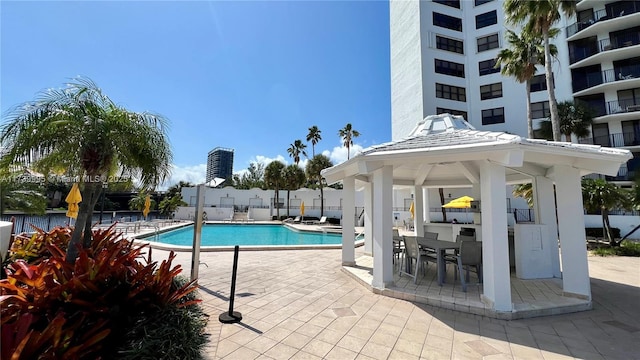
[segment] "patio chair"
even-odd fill
[[[423,264],[428,264],[426,254],[424,250],[420,250],[416,236],[403,236],[404,250],[399,272],[401,277],[403,273],[414,279],[414,284],[417,283],[417,275],[421,268],[424,270]],[[412,265],[414,258],[416,265],[414,268]],[[412,275],[412,267],[414,270]]]
[[[396,259],[400,260],[400,256],[403,252],[404,250],[403,243],[402,245],[403,240],[402,236],[399,235],[399,233],[398,229],[394,228],[393,231],[393,263],[395,264]]]
[[[322,216],[320,219],[320,220],[314,222],[313,224],[318,225],[326,224],[327,222],[327,218],[326,216]]]
[[[478,283],[482,283],[482,241],[461,241],[460,246],[459,253],[456,255],[458,271],[460,278],[463,291],[467,292],[467,284],[469,281],[469,272],[472,271],[476,272],[478,279]],[[466,272],[463,277],[463,270]],[[472,270],[471,267],[475,268]]]

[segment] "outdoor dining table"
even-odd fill
[[[445,251],[449,249],[459,249],[459,244],[455,242],[439,240],[434,240],[418,237],[417,239],[418,245],[425,249],[430,250],[436,253],[437,265],[437,273],[438,283],[441,287],[445,281],[445,261],[444,257],[445,255]]]

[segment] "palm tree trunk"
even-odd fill
[[[446,210],[442,205],[446,205],[445,204],[443,188],[439,188],[440,202],[441,200],[441,209],[443,217],[443,221],[446,222],[447,222]]]
[[[616,246],[616,243],[612,235],[610,223],[608,215],[608,209],[604,208],[602,210],[603,226],[605,231],[605,235],[608,242],[609,242],[610,246]]]
[[[290,191],[291,190],[287,189],[287,217],[291,216],[290,215]]]
[[[347,144],[347,157],[349,161],[350,155],[350,146],[351,145]]]
[[[557,101],[555,95],[555,91],[553,82],[552,61],[550,50],[548,30],[544,30],[543,34],[545,57],[545,63],[546,81],[549,99],[550,113],[552,127],[553,141],[561,141],[561,137],[559,121]]]
[[[322,181],[320,178],[320,186],[321,204],[321,212],[320,217],[324,216],[324,204],[323,187]]]
[[[93,209],[98,200],[101,189],[101,184],[97,182],[89,182],[85,184],[83,195],[83,200],[80,205],[76,222],[68,247],[66,257],[66,261],[71,264],[75,263],[75,261],[78,255],[80,246],[87,247],[91,244],[92,231],[91,230]]]
[[[277,220],[281,219],[280,218],[279,213],[279,207],[280,209],[279,202],[279,190],[276,186],[275,193],[275,203],[277,216]]]
[[[531,111],[531,98],[530,83],[530,79],[527,79],[525,83],[526,89],[526,94],[527,102],[526,106],[527,116],[527,134],[528,138],[532,139],[534,138],[533,127],[533,121]]]

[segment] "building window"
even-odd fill
[[[460,9],[460,0],[433,0],[434,3],[437,3],[455,8]]]
[[[438,59],[434,59],[435,65],[435,72],[441,74],[449,75],[463,78],[465,77],[464,64],[457,63]]]
[[[496,68],[496,59],[488,59],[490,60],[480,61],[479,64],[479,74],[480,76],[487,75],[500,72],[500,67]]]
[[[453,86],[444,84],[436,83],[436,97],[441,98],[464,102],[466,102],[466,89],[462,87]]]
[[[484,85],[480,87],[481,100],[485,100],[489,99],[498,98],[502,97],[502,84],[500,83],[493,83],[495,84]]]
[[[462,31],[462,19],[435,12],[433,12],[433,25],[449,29],[458,31]]]
[[[462,111],[453,109],[450,109],[438,107],[436,109],[436,114],[440,114],[447,113],[454,115],[458,115],[462,116],[466,121],[468,119],[466,111]]]
[[[487,3],[494,1],[495,0],[475,0],[475,6],[477,6]]]
[[[532,119],[535,119],[548,118],[550,115],[549,101],[545,101],[541,102],[531,103],[531,113]]]
[[[482,125],[488,125],[492,124],[505,123],[504,112],[504,106],[499,108],[482,110]]]
[[[498,11],[494,10],[493,11],[477,15],[475,18],[476,22],[476,29],[484,28],[485,27],[492,25],[497,24],[497,12]]]
[[[499,39],[498,34],[494,34],[487,36],[478,38],[477,41],[477,51],[480,52],[486,51],[491,49],[498,48],[499,46]]]
[[[439,36],[436,36],[436,45],[437,49],[453,52],[461,54],[464,54],[463,43],[462,41],[448,38]]]
[[[533,77],[530,81],[530,91],[533,92],[543,91],[547,90],[546,79],[546,74],[541,74]],[[553,72],[552,74],[552,83],[554,83]],[[555,83],[554,86],[555,88]]]

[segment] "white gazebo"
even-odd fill
[[[404,139],[370,147],[348,161],[324,170],[322,174],[330,184],[342,181],[344,191],[342,264],[346,267],[355,265],[354,237],[355,213],[354,195],[356,187],[364,189],[365,209],[365,251],[373,256],[371,286],[374,291],[382,292],[394,286],[392,195],[394,186],[410,186],[414,188],[415,200],[415,234],[420,237],[430,222],[428,196],[423,196],[427,188],[468,188],[473,198],[479,201],[479,210],[474,215],[478,237],[483,240],[483,272],[484,278],[480,300],[485,308],[506,318],[516,310],[512,298],[512,288],[509,253],[506,193],[507,185],[532,182],[534,192],[536,229],[538,236],[532,250],[545,249],[544,263],[551,278],[561,279],[562,296],[586,301],[590,309],[591,293],[587,257],[581,183],[582,176],[594,173],[614,175],[631,156],[629,151],[598,146],[530,139],[505,133],[474,130],[462,117],[444,114],[427,117]],[[516,232],[516,243],[523,243],[518,234],[527,233],[524,223]]]

